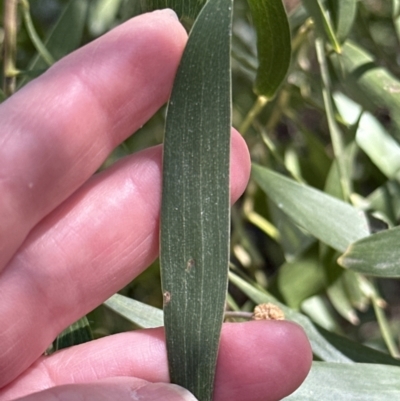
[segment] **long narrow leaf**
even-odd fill
[[[340,53],[341,49],[340,45],[333,28],[331,23],[322,5],[321,0],[302,0],[303,4],[313,19],[318,32],[318,36],[326,38],[330,43],[333,48],[336,52]]]
[[[318,331],[334,346],[349,358],[355,362],[364,363],[372,363],[399,366],[400,368],[400,360],[394,358],[389,355],[388,354],[366,346],[334,333],[317,326],[316,326]]]
[[[368,110],[374,112],[378,109],[383,109],[388,111],[393,124],[393,129],[391,133],[399,140],[400,138],[400,113],[398,113],[400,106],[400,81],[393,76],[389,71],[375,63],[374,58],[363,49],[356,44],[348,41],[342,46],[342,54],[338,55],[332,55],[331,59],[338,75],[341,79],[344,88],[355,100]]]
[[[258,95],[272,98],[284,79],[289,68],[291,56],[291,45],[289,23],[281,0],[248,0],[253,20],[257,33],[257,44],[259,63],[255,86],[255,91]]]
[[[254,178],[260,186],[274,203],[294,220],[297,224],[304,228],[317,238],[337,250],[342,252],[346,250],[351,243],[365,237],[369,234],[367,221],[365,215],[350,205],[328,195],[315,189],[298,183],[279,174],[275,173],[268,169],[257,165],[253,165],[252,173]]]
[[[331,81],[328,67],[325,53],[324,42],[321,38],[316,38],[316,48],[317,58],[320,66],[322,82],[322,92],[330,134],[334,154],[338,169],[340,182],[345,200],[349,199],[351,191],[351,181],[347,167],[345,149],[343,135],[335,119],[334,112],[331,89]]]
[[[140,327],[145,328],[151,328],[163,326],[163,312],[159,309],[119,294],[115,294],[103,303],[105,305],[116,313]]]
[[[164,299],[164,319],[171,380],[189,390],[201,401],[211,400],[220,333],[223,317],[227,286],[229,247],[229,155],[231,116],[230,44],[232,0],[209,0],[199,15],[192,29],[175,81],[167,116],[164,151],[162,209],[161,214],[161,250],[160,255],[162,283]]]
[[[389,178],[398,179],[400,176],[400,146],[397,141],[393,139],[385,129],[374,116],[367,112],[362,115],[359,123],[356,137],[356,141],[358,145],[370,158],[379,169]]]
[[[58,351],[58,350],[81,344],[93,340],[93,336],[88,319],[87,319],[86,315],[68,327],[61,333],[56,337],[54,351]]]
[[[347,251],[339,258],[338,263],[343,266],[362,273],[382,277],[400,277],[400,252],[399,248],[400,234],[400,226],[393,229],[383,231],[360,240],[350,245]]]
[[[356,16],[357,4],[357,0],[328,0],[326,3],[329,11],[332,18],[337,38],[342,43],[345,41],[353,25]]]
[[[285,399],[285,401],[335,401],[339,400],[354,401],[384,401],[400,399],[400,383],[399,378],[400,372],[400,368],[396,366],[381,365],[375,364],[349,364],[318,362],[313,362],[311,371],[303,385],[294,393]]]

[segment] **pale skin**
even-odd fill
[[[189,393],[169,381],[163,329],[142,330],[111,336],[62,351],[48,357],[41,355],[61,330],[94,308],[137,276],[157,257],[161,180],[161,147],[151,148],[127,157],[100,174],[92,175],[116,146],[141,126],[167,101],[187,36],[177,20],[169,10],[143,15],[131,20],[55,64],[49,71],[15,94],[0,106],[0,323],[0,401],[22,398],[26,400],[157,400],[177,401],[195,399]],[[309,343],[301,327],[286,321],[226,323],[222,332],[215,386],[215,401],[256,401],[279,400],[296,389],[308,374],[312,357]],[[231,144],[231,197],[234,202],[245,189],[249,177],[250,165],[247,147],[238,133],[233,130]]]

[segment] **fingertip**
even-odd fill
[[[289,395],[299,387],[306,377],[311,367],[312,355],[310,344],[302,328],[294,323],[286,321],[252,321],[254,322],[225,324],[222,332],[220,350],[217,367],[216,380],[218,384],[215,391],[215,400],[222,401],[236,399],[246,399],[246,401],[266,401],[279,400]]]
[[[247,185],[250,175],[251,166],[249,150],[245,141],[238,131],[232,128],[231,145],[231,165],[230,169],[231,179],[231,198],[234,203],[243,193]]]

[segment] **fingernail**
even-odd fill
[[[165,14],[166,17],[169,17],[174,19],[179,20],[179,19],[175,11],[169,8],[166,8],[161,10],[157,10],[154,12],[159,12]]]

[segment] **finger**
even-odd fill
[[[309,343],[302,329],[295,324],[283,321],[260,321],[254,322],[224,324],[221,336],[220,350],[218,357],[214,397],[214,401],[270,401],[279,400],[290,394],[300,385],[307,375],[311,365],[312,356]],[[153,382],[169,382],[168,368],[163,328],[155,329],[131,332],[108,337],[65,350],[48,357],[43,357],[38,361],[16,381],[0,392],[0,400],[4,401],[42,389],[65,384],[90,382],[94,379],[102,379],[111,376],[130,376]]]
[[[118,27],[109,33],[56,63],[48,72],[25,87],[0,106],[1,129],[0,136],[0,271],[28,233],[38,222],[72,193],[95,172],[115,146],[144,124],[168,98],[176,71],[186,40],[186,33],[172,12],[167,10],[142,15]]]
[[[108,401],[130,401],[134,400],[147,401],[154,401],[158,400],[169,401],[196,401],[196,398],[188,391],[178,386],[164,383],[149,383],[145,381],[133,378],[114,378],[103,381],[89,383],[61,386],[42,391],[22,398],[20,401],[39,401],[72,400],[76,401],[85,400]]]
[[[24,245],[2,273],[0,283],[0,322],[14,322],[6,331],[0,331],[0,387],[13,379],[41,355],[58,333],[81,316],[87,313],[124,286],[145,269],[156,258],[158,251],[158,227],[161,191],[161,147],[154,147],[127,158],[106,171],[93,177],[59,208],[46,218],[31,232]],[[231,149],[231,193],[235,200],[243,191],[247,183],[250,167],[247,147],[238,133],[234,132]]]

